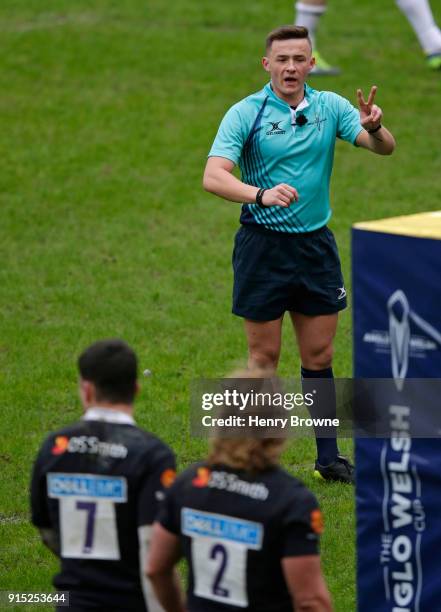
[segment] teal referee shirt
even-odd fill
[[[305,97],[295,110],[275,94],[269,83],[262,90],[238,102],[228,111],[222,121],[209,155],[227,158],[240,166],[242,182],[262,188],[271,188],[280,183],[286,183],[296,188],[299,194],[299,202],[293,202],[289,208],[275,206],[262,208],[253,203],[244,203],[240,220],[242,224],[257,224],[274,231],[297,233],[312,231],[325,225],[331,217],[329,191],[336,137],[354,144],[362,128],[358,110],[346,99],[332,92],[316,91],[305,84]],[[296,124],[296,119],[304,125]],[[303,115],[306,121],[299,118]]]

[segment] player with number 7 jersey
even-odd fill
[[[73,612],[119,612],[128,610],[136,612],[157,612],[160,608],[150,585],[144,578],[140,560],[147,558],[152,525],[167,486],[171,484],[175,475],[175,458],[170,448],[154,435],[137,427],[133,417],[133,402],[137,387],[136,379],[137,367],[135,354],[126,344],[118,340],[106,340],[93,344],[79,358],[80,380],[80,393],[85,412],[81,421],[48,435],[40,450],[33,468],[31,491],[32,521],[39,529],[44,543],[60,558],[61,570],[53,580],[57,591],[69,591],[69,609]]]

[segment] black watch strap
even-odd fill
[[[257,193],[255,199],[256,204],[261,207],[265,207],[262,201],[263,194],[265,193],[266,189],[264,188],[260,188]]]

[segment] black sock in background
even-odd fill
[[[320,382],[320,396],[324,398],[325,404],[321,401],[319,406],[313,404],[308,409],[312,418],[336,418],[336,399],[335,386],[332,367],[321,370],[311,370],[301,367],[301,371],[303,394],[311,393],[317,385],[314,385],[313,379],[327,379]],[[320,428],[315,428],[317,453],[317,461],[322,465],[328,465],[336,460],[339,453],[337,443],[337,433],[334,429],[334,437],[317,437],[320,433]],[[331,430],[328,427],[326,430],[328,435]]]

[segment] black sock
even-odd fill
[[[336,401],[335,386],[332,367],[321,370],[311,370],[301,367],[301,372],[303,393],[312,392],[314,385],[310,379],[328,379],[328,383],[323,385],[321,396],[326,398],[326,407],[321,401],[319,410],[312,404],[308,409],[312,418],[324,417],[327,418],[336,418]],[[339,453],[337,444],[336,431],[334,437],[317,437],[317,429],[316,432],[317,461],[322,465],[328,465],[336,460]],[[329,427],[327,430],[329,436]]]

